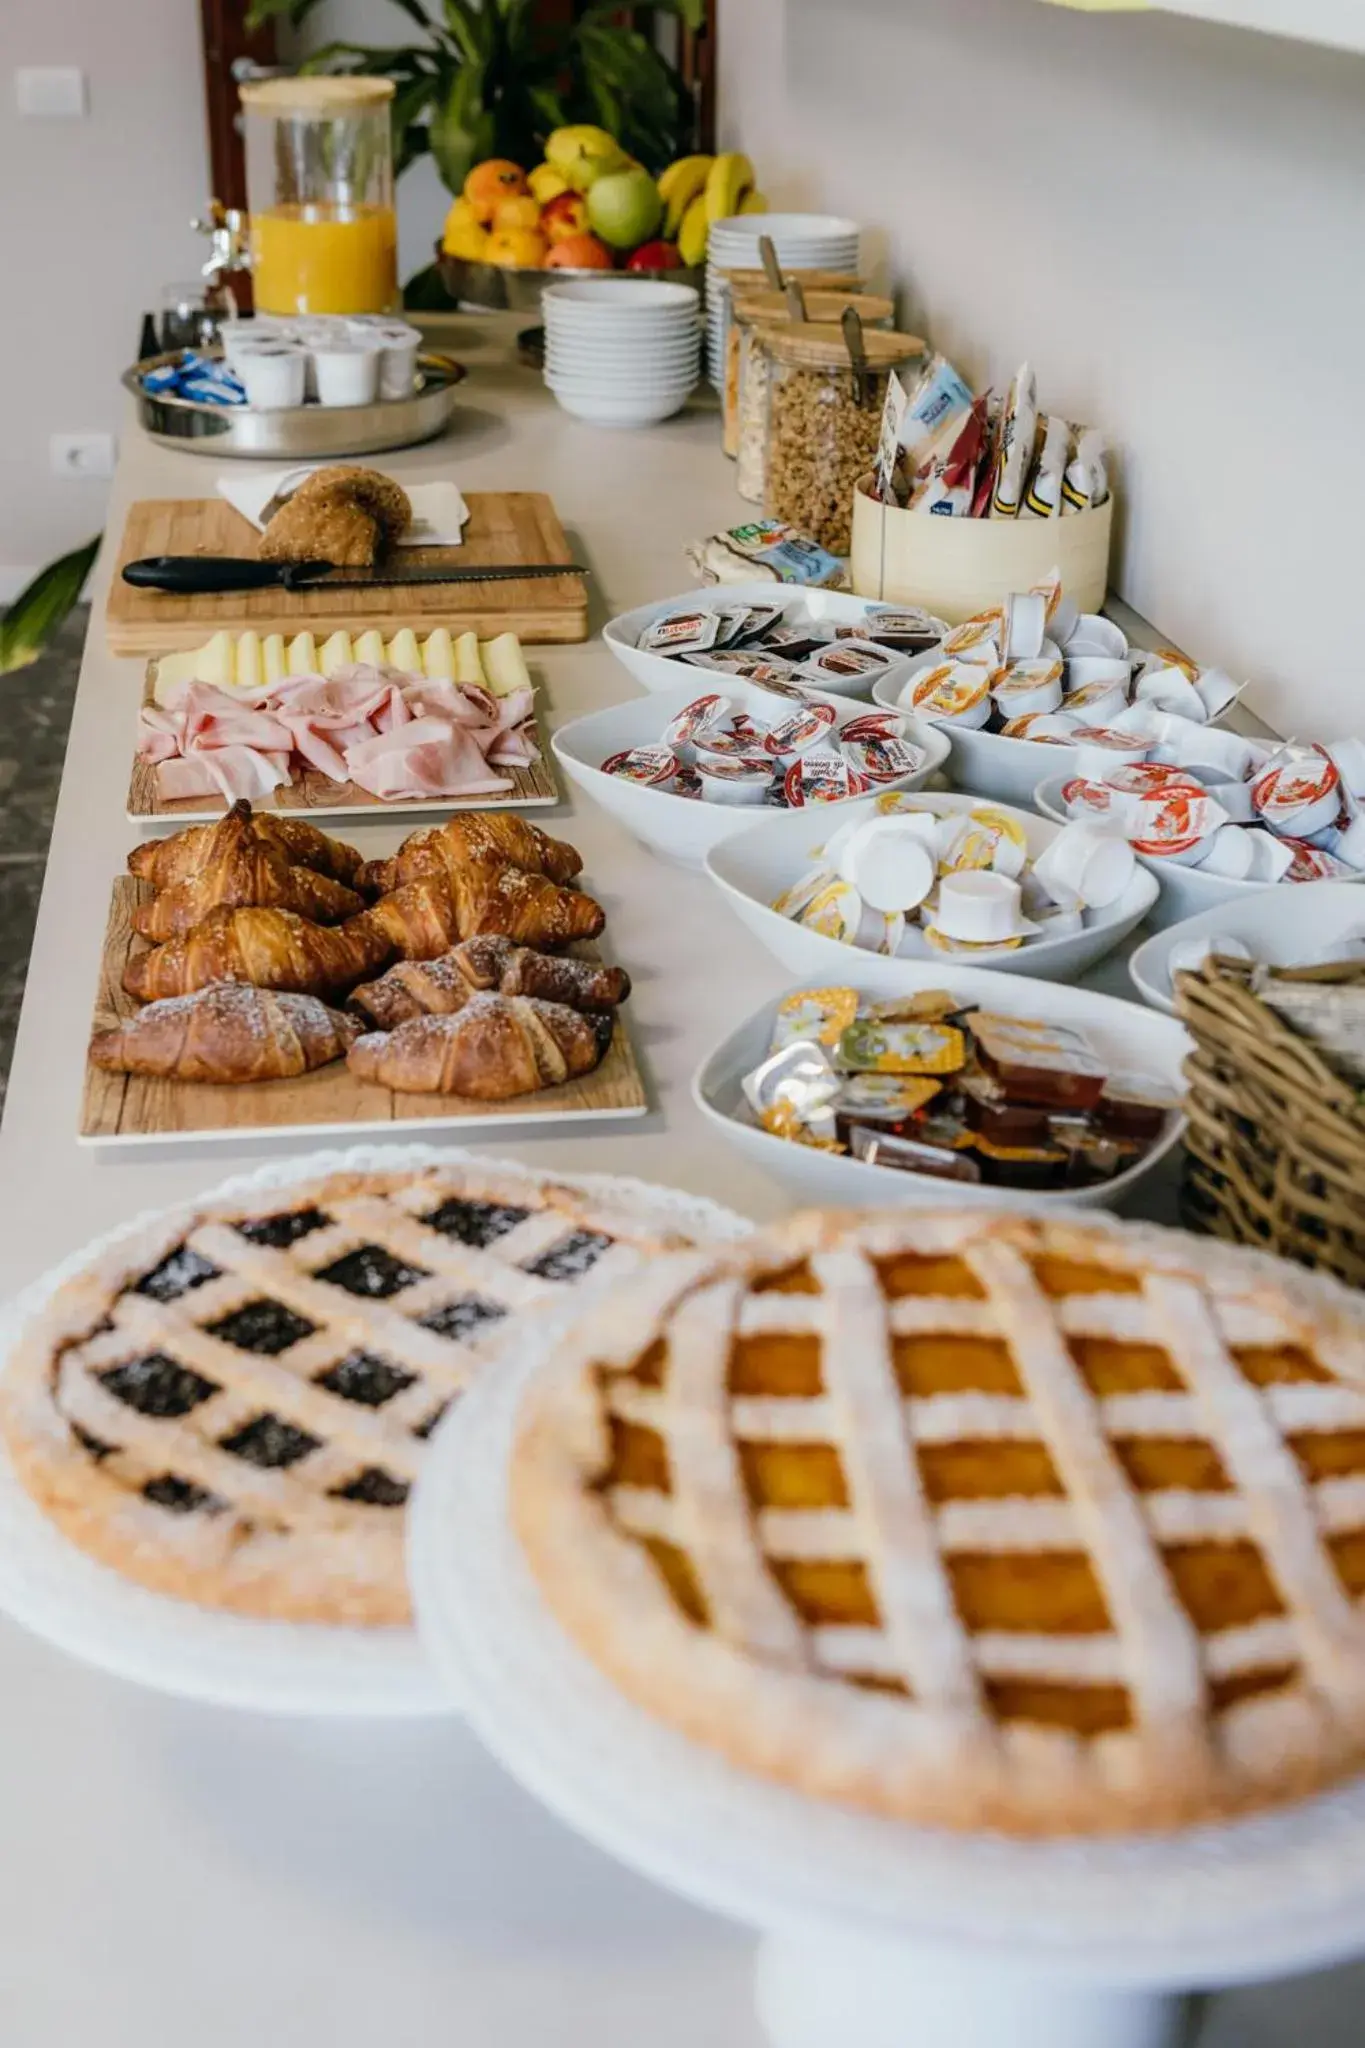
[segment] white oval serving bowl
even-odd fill
[[[1139,1161],[1109,1182],[1089,1187],[1052,1191],[1013,1189],[961,1182],[869,1165],[850,1156],[822,1152],[770,1134],[750,1122],[740,1083],[768,1053],[778,999],[774,999],[736,1029],[701,1063],[692,1080],[692,1099],[721,1136],[805,1203],[872,1207],[921,1205],[1003,1207],[1116,1208],[1153,1173],[1177,1143],[1184,1126],[1184,1116],[1173,1112],[1165,1132]],[[946,962],[893,962],[862,954],[856,973],[845,980],[866,996],[889,997],[938,988],[1002,1014],[1042,1019],[1082,1030],[1115,1071],[1149,1074],[1183,1096],[1182,1064],[1191,1046],[1183,1025],[1142,1006],[1075,987]]]
[[[836,592],[758,579],[747,582],[700,586],[633,609],[610,620],[602,635],[613,655],[646,690],[665,691],[675,687],[679,669],[678,659],[642,649],[636,643],[646,627],[657,617],[680,610],[711,610],[734,604],[778,604],[786,611],[835,625],[863,625],[876,601]],[[865,700],[872,694],[870,678],[835,691],[827,684],[821,693]],[[902,686],[911,665],[910,658],[896,657],[897,667],[888,674],[887,681]]]
[[[725,837],[754,823],[757,818],[787,815],[771,809],[725,804],[685,797],[603,773],[599,764],[616,753],[636,746],[659,745],[667,723],[697,697],[715,692],[773,723],[785,715],[779,701],[739,679],[683,666],[684,681],[666,693],[652,693],[574,720],[552,735],[552,750],[568,778],[640,841],[667,859],[698,868],[711,848]],[[906,736],[925,755],[920,769],[881,788],[896,790],[918,789],[938,770],[947,756],[947,744],[934,727],[907,717]],[[836,710],[835,732],[860,714],[860,706],[847,700],[828,698]],[[817,813],[843,815],[847,804],[824,804],[798,814],[811,822]]]
[[[1135,951],[1128,964],[1131,977],[1144,1002],[1168,1015],[1175,1015],[1170,965],[1173,949],[1189,941],[1238,939],[1257,960],[1276,966],[1308,964],[1353,929],[1365,929],[1365,902],[1351,882],[1323,881],[1303,884],[1266,886],[1161,930]]]
[[[950,977],[962,956],[946,954],[932,962],[923,959],[891,961],[807,929],[771,908],[773,901],[811,868],[823,835],[818,813],[750,813],[751,821],[713,847],[705,859],[706,870],[737,916],[785,966],[817,983],[857,977],[862,964],[874,958],[884,965],[920,969],[930,966]],[[1156,880],[1139,866],[1120,900],[1103,911],[1091,912],[1085,931],[1068,937],[1030,939],[1013,951],[999,951],[988,963],[995,972],[1048,980],[1072,980],[1121,943],[1149,911],[1159,894]],[[1057,837],[1060,827],[1034,814],[995,805],[1014,819],[1024,832],[1032,861]],[[925,791],[917,801],[937,815],[964,814],[986,806],[980,797]],[[838,823],[877,813],[875,796],[840,805]]]
[[[1158,878],[1161,893],[1149,919],[1158,932],[1210,910],[1242,903],[1267,890],[1267,885],[1258,880],[1238,880],[1205,872],[1201,869],[1138,853],[1139,862]],[[1034,807],[1046,818],[1059,822],[1068,822],[1061,791],[1069,776],[1057,775],[1040,784],[1034,794]],[[1273,891],[1292,899],[1321,884],[1282,882],[1271,886]],[[1335,881],[1334,887],[1351,887],[1365,880],[1365,872]],[[1360,912],[1365,918],[1365,899]],[[1216,787],[1209,792],[1216,798]]]

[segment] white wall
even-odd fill
[[[57,479],[49,471],[48,438],[54,431],[118,430],[124,417],[119,375],[135,355],[141,311],[155,305],[162,285],[195,274],[202,253],[187,224],[208,196],[198,9],[187,0],[0,0],[0,541],[0,598],[12,594],[26,573],[100,529],[107,486]],[[19,119],[12,76],[17,65],[80,65],[88,74],[90,106],[84,121]]]
[[[1254,703],[1281,731],[1328,736],[1365,728],[1365,631],[1360,612],[1365,458],[1365,60],[1156,15],[1073,15],[1023,0],[720,0],[720,92],[723,138],[752,153],[772,202],[852,213],[878,232],[868,239],[907,288],[907,312],[972,377],[1003,381],[1025,355],[1036,365],[1045,406],[1106,425],[1121,451],[1126,525],[1115,580],[1125,597],[1193,651],[1254,679]]]

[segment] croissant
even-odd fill
[[[240,813],[235,806],[221,822],[211,827],[203,861],[196,873],[162,890],[151,903],[141,905],[132,913],[135,930],[158,942],[189,930],[217,907],[272,907],[286,909],[320,923],[337,923],[362,911],[363,900],[343,884],[305,868],[292,866],[280,848],[258,837],[249,810]]]
[[[433,874],[449,879],[458,868],[474,864],[502,864],[543,875],[562,886],[580,873],[583,863],[578,851],[566,842],[556,840],[535,825],[512,814],[474,812],[453,817],[441,825],[411,833],[391,859],[366,863],[356,884],[370,894],[385,894],[407,883]]]
[[[485,935],[465,941],[448,953],[427,961],[401,960],[375,981],[353,990],[348,1006],[383,1031],[423,1014],[453,1014],[465,1006],[476,991],[493,990],[505,995],[533,996],[582,1011],[609,1011],[628,997],[631,983],[623,970],[593,962],[543,954],[515,944],[505,936]]]
[[[217,909],[191,930],[131,959],[124,970],[123,988],[141,1002],[190,993],[217,981],[246,982],[258,987],[322,996],[343,992],[385,964],[395,950],[392,943],[365,913],[336,928],[324,927],[281,909]]]
[[[376,903],[367,914],[391,936],[396,951],[408,958],[429,959],[449,949],[459,939],[495,932],[536,948],[552,948],[599,936],[605,925],[605,913],[594,899],[580,891],[563,889],[546,879],[512,867],[480,865],[456,869],[447,883],[431,877],[407,885]]]
[[[297,1077],[343,1057],[361,1031],[357,1020],[331,1009],[312,996],[259,989],[237,982],[218,982],[189,995],[153,1002],[116,1028],[95,1034],[88,1049],[91,1062],[102,1069],[197,1083],[236,1084]]]
[[[277,847],[292,864],[352,885],[363,864],[359,850],[326,834],[304,820],[261,813],[251,818],[257,840]],[[203,824],[186,828],[166,838],[143,842],[128,854],[128,871],[151,882],[159,891],[194,876],[204,864],[217,824]],[[233,810],[251,812],[248,802],[242,799]]]
[[[608,1048],[614,1027],[611,1016],[586,1017],[560,1004],[484,992],[473,995],[457,1014],[413,1018],[390,1033],[369,1034],[356,1039],[347,1056],[349,1068],[360,1078],[373,1081],[399,1092],[448,1094],[493,1102],[551,1087],[596,1069]]]

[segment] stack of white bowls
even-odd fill
[[[729,318],[729,288],[722,274],[732,269],[760,268],[759,240],[765,235],[771,238],[782,269],[807,269],[857,273],[859,264],[859,231],[857,223],[847,218],[814,214],[736,215],[710,224],[706,271],[707,375],[717,390],[723,386],[726,332]]]
[[[698,293],[690,286],[620,278],[566,283],[545,289],[542,300],[545,328],[545,381],[565,411],[600,426],[637,427],[662,421],[678,411],[698,383],[700,368],[700,313]]]

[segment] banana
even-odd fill
[[[706,193],[702,192],[691,201],[682,217],[677,234],[677,246],[683,265],[694,268],[705,261],[710,225]]]
[[[658,188],[665,205],[665,220],[662,232],[667,239],[675,239],[684,214],[694,198],[703,191],[714,159],[711,155],[694,155],[677,160],[658,178]]]
[[[766,196],[761,191],[751,190],[744,195],[740,202],[739,211],[742,215],[763,214],[769,210],[769,203]]]
[[[754,187],[756,178],[752,162],[742,152],[726,152],[716,157],[708,174],[705,190],[707,218],[712,221],[730,217],[738,212],[744,195]]]

